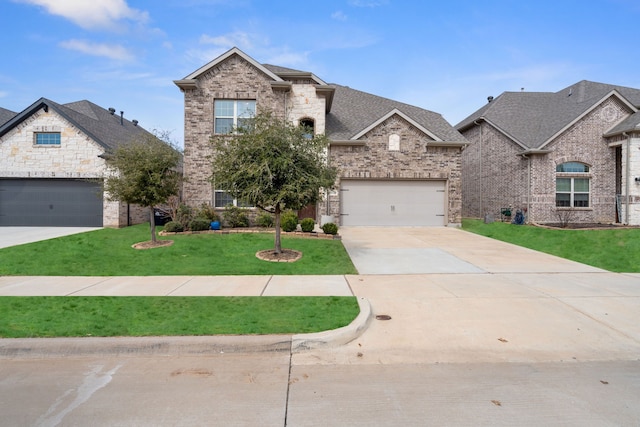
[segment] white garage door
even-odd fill
[[[350,180],[343,180],[341,184],[341,220],[343,226],[441,226],[445,225],[445,181]]]

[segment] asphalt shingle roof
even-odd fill
[[[0,126],[2,125],[8,121],[16,115],[18,114],[14,112],[4,108],[0,107]]]
[[[461,130],[470,126],[479,119],[485,119],[509,135],[526,148],[533,149],[539,148],[547,142],[552,137],[599,102],[607,95],[615,90],[636,108],[640,108],[640,90],[626,87],[594,82],[584,80],[554,93],[548,92],[505,92],[457,124],[456,129]],[[627,126],[640,120],[637,113],[625,121]]]
[[[332,108],[326,118],[326,135],[333,140],[348,140],[393,110],[398,110],[437,136],[443,141],[450,142],[464,142],[464,137],[447,122],[440,114],[414,106],[335,84],[331,84],[335,89]]]
[[[85,100],[64,104],[60,104],[42,97],[22,112],[16,114],[0,126],[0,136],[5,134],[18,124],[29,117],[36,111],[45,106],[54,110],[64,118],[103,147],[107,151],[111,151],[121,144],[130,142],[137,138],[152,135],[143,128],[135,125],[127,119],[122,119],[117,113],[112,115],[109,111],[89,101]]]
[[[464,138],[456,129],[439,114],[428,110],[343,86],[336,84],[329,84],[335,91],[330,111],[327,115],[325,132],[328,138],[335,141],[349,140],[363,130],[370,126],[393,110],[397,109],[423,127],[437,136],[443,141],[450,142],[463,142]],[[299,73],[304,73],[308,72],[267,64],[262,65],[274,74]]]

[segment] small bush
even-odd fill
[[[183,225],[188,224],[192,220],[194,216],[193,209],[189,206],[184,204],[180,204],[180,205],[177,209],[176,216],[173,220]]]
[[[218,214],[212,206],[206,203],[202,203],[196,213],[196,217],[206,219],[209,223],[215,221],[219,221],[220,219]]]
[[[164,226],[164,231],[169,232],[180,232],[184,231],[184,227],[180,222],[176,221],[168,221]]]
[[[189,224],[189,229],[192,231],[199,231],[208,230],[210,227],[210,221],[206,218],[194,218]]]
[[[305,218],[300,221],[301,229],[304,232],[311,232],[314,230],[315,222],[312,218]]]
[[[246,209],[240,208],[230,204],[226,206],[223,216],[227,226],[234,228],[239,227],[249,227],[249,219],[247,214]]]
[[[256,217],[256,224],[260,227],[269,228],[274,226],[274,219],[272,215],[268,213],[265,212],[260,214]]]
[[[334,223],[325,223],[322,227],[323,232],[326,234],[336,235],[338,231],[338,226]]]
[[[298,218],[296,213],[292,211],[285,211],[281,216],[281,226],[282,230],[286,232],[290,232],[295,231],[298,223]]]

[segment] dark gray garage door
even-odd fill
[[[81,180],[59,179],[0,179],[0,226],[66,226],[101,227],[103,223],[103,206],[101,184]]]
[[[341,217],[342,225],[350,226],[445,226],[445,181],[362,180],[342,180],[341,185]]]

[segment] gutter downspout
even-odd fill
[[[626,198],[625,221],[625,225],[629,225],[630,194],[629,196],[630,188],[630,152],[631,136],[625,132],[623,132],[622,135],[627,138],[625,173],[625,188]]]

